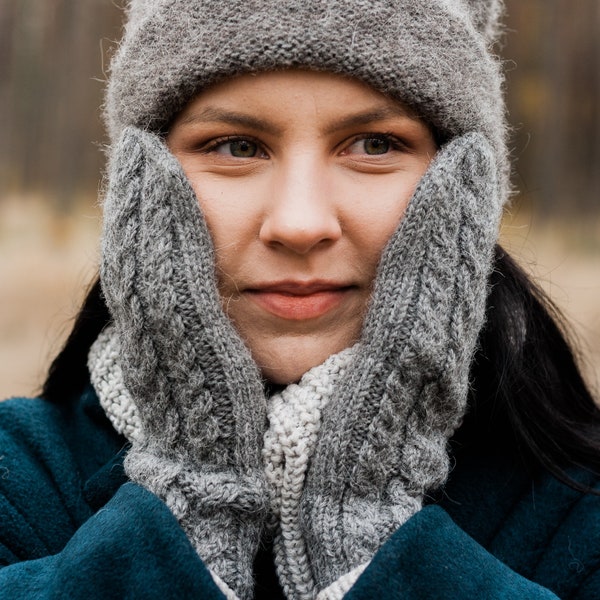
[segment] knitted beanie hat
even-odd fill
[[[220,3],[209,0],[130,0],[124,38],[113,60],[105,105],[105,118],[111,138],[116,142],[127,125],[157,133],[165,132],[175,115],[200,91],[222,79],[243,73],[297,67],[344,74],[358,78],[384,93],[405,103],[434,128],[442,142],[471,131],[482,132],[493,147],[508,190],[508,164],[505,147],[505,125],[501,71],[491,49],[498,35],[503,0],[226,0]]]

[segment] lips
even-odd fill
[[[246,290],[248,297],[260,307],[275,316],[286,320],[297,321],[316,319],[328,313],[341,305],[353,289],[353,286],[327,282],[280,282],[271,284],[265,284]]]

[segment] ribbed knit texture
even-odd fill
[[[111,325],[102,332],[90,348],[87,364],[90,375],[90,380],[95,390],[101,405],[116,431],[132,442],[138,441],[142,434],[142,427],[138,411],[123,381],[123,376],[119,360],[120,347],[114,327]]]
[[[276,0],[215,2],[210,0],[132,0],[123,42],[112,63],[104,115],[113,141],[117,141],[124,127],[132,125],[155,132],[164,131],[178,112],[198,93],[213,83],[241,73],[300,67],[346,74],[360,79],[386,94],[407,104],[436,129],[444,141],[471,131],[480,131],[489,139],[496,152],[499,167],[507,175],[504,140],[505,126],[499,63],[489,51],[499,31],[498,22],[503,4],[501,0]]]
[[[138,408],[143,433],[126,456],[125,469],[130,478],[151,490],[167,503],[205,561],[241,598],[249,598],[252,588],[252,564],[266,512],[266,492],[260,452],[266,415],[262,381],[249,353],[222,310],[216,286],[212,243],[194,194],[179,165],[159,139],[152,135],[133,130],[126,132],[112,159],[105,209],[101,273],[102,288],[118,334],[124,383]]]
[[[123,375],[120,363],[120,345],[116,331],[113,325],[108,325],[99,335],[90,348],[87,362],[91,382],[98,397],[99,402],[116,431],[124,436],[132,443],[138,442],[143,435],[141,422],[138,410],[123,380]],[[238,595],[212,570],[211,575],[219,588],[228,600],[238,600]],[[167,494],[164,500],[169,502],[168,506],[173,513],[181,515],[177,495]]]
[[[446,481],[449,468],[446,442],[460,423],[466,407],[469,368],[483,320],[491,258],[501,211],[493,151],[479,134],[471,134],[452,141],[439,152],[417,188],[399,228],[384,251],[377,276],[373,298],[364,325],[359,351],[334,393],[335,400],[325,410],[315,458],[308,473],[301,512],[308,536],[307,544],[318,588],[322,589],[347,572],[369,560],[391,533],[421,508],[424,495]]]
[[[321,425],[322,410],[331,401],[337,387],[346,374],[347,367],[356,348],[350,348],[330,357],[325,363],[312,369],[304,375],[298,384],[292,384],[268,400],[269,427],[264,436],[263,458],[271,501],[271,527],[275,530],[274,558],[280,583],[289,600],[306,600],[314,598],[317,592],[307,551],[305,533],[300,514],[300,503],[306,476],[313,455]]]

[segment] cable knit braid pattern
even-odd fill
[[[300,511],[317,588],[321,591],[344,574],[368,562],[394,530],[420,509],[425,493],[440,486],[447,479],[449,464],[446,443],[460,423],[466,408],[469,368],[483,320],[488,281],[502,204],[493,152],[483,136],[473,133],[454,140],[441,149],[418,186],[401,224],[384,251],[358,351],[325,410],[318,445],[308,473]]]
[[[297,384],[292,384],[267,400],[268,428],[264,435],[263,461],[270,501],[269,527],[275,535],[274,558],[279,580],[289,600],[315,598],[316,592],[300,519],[300,502],[307,470],[314,451],[321,422],[321,412],[329,401],[339,380],[345,376],[347,367],[357,347],[353,347],[330,357],[322,364],[308,371]],[[114,326],[108,326],[98,337],[90,349],[88,363],[92,383],[104,410],[114,427],[131,442],[138,440],[141,434],[141,424],[136,406],[124,383],[119,360],[119,342]],[[337,583],[336,593],[319,595],[318,599],[341,598],[358,576],[359,572]],[[216,583],[228,598],[237,598],[230,588],[213,572]]]
[[[267,494],[260,452],[266,421],[266,403],[258,368],[221,307],[216,284],[212,242],[194,194],[180,166],[159,137],[129,127],[112,155],[105,206],[101,272],[102,288],[118,334],[123,380],[138,410],[142,434],[133,443],[124,463],[128,476],[157,495],[169,506],[208,567],[242,598],[250,597],[253,589],[252,566],[267,510]]]

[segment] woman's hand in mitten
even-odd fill
[[[487,284],[501,209],[493,152],[480,134],[468,134],[447,144],[437,154],[413,196],[403,220],[383,253],[358,352],[325,410],[319,440],[307,478],[301,510],[314,577],[320,590],[349,572],[358,573],[395,529],[421,508],[424,494],[445,482],[449,468],[446,445],[465,413],[469,370],[479,331],[483,323]]]
[[[266,510],[267,496],[262,471],[260,454],[265,423],[265,401],[259,373],[249,353],[222,310],[217,289],[212,243],[196,198],[180,166],[159,137],[129,127],[113,154],[106,200],[101,279],[106,300],[115,324],[121,348],[121,364],[124,381],[139,414],[142,434],[129,451],[125,465],[128,476],[162,498],[171,509],[206,564],[242,598],[252,595],[252,564]]]

